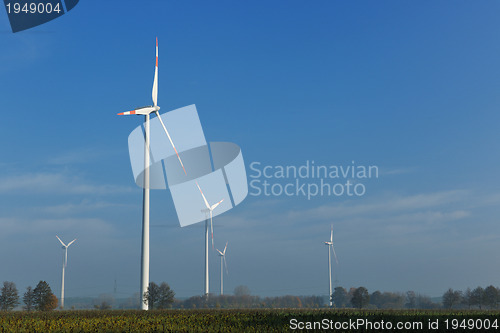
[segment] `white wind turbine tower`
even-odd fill
[[[208,239],[208,218],[205,222],[205,296],[208,297],[209,291],[209,274],[208,253],[209,242]],[[196,183],[203,198],[205,204],[207,208],[201,211],[203,211],[210,214],[210,222],[212,242],[213,247],[213,226],[212,222],[213,218],[213,210],[222,203],[224,199],[223,199],[211,206],[209,204],[198,183]]]
[[[226,271],[226,273],[228,273],[226,261],[225,255],[227,247],[228,242],[227,241],[224,249],[221,253],[221,251],[217,249],[218,252],[221,259],[221,279],[220,286],[221,288],[220,295],[223,295],[223,261]]]
[[[63,259],[62,268],[62,278],[61,291],[60,308],[63,309],[64,307],[64,291],[65,273],[65,269],[67,265],[67,255],[68,247],[77,240],[75,239],[66,245],[56,234],[57,239],[59,240],[62,245],[62,249],[64,249]]]
[[[332,224],[331,230],[331,234],[330,241],[328,242],[324,242],[328,247],[328,252],[329,282],[329,306],[332,307],[332,272],[331,257],[331,253],[330,249],[331,249],[334,255],[336,263],[338,264],[337,256],[336,255],[333,244],[333,226]]]
[[[153,105],[138,108],[132,111],[118,113],[118,115],[145,115],[145,138],[144,161],[144,178],[143,201],[143,214],[142,237],[141,262],[141,285],[140,289],[141,305],[141,309],[146,310],[148,309],[148,305],[143,302],[142,299],[144,294],[147,290],[149,283],[149,213],[150,201],[149,184],[150,176],[149,172],[150,158],[149,148],[150,142],[150,114],[154,112],[161,124],[176,154],[185,174],[187,174],[180,157],[168,132],[163,122],[159,113],[160,108],[157,104],[158,88],[158,39],[156,39],[156,60],[155,71],[152,94]]]

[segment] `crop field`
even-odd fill
[[[279,309],[247,309],[243,310],[165,310],[143,311],[133,310],[83,311],[23,312],[0,312],[0,332],[279,332],[302,331],[361,332],[424,332],[428,331],[439,332],[452,332],[499,331],[500,311],[418,310],[343,310]]]

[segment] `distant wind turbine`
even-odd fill
[[[208,252],[208,218],[205,222],[205,296],[208,297],[209,291],[209,275]],[[212,241],[212,246],[214,246],[213,239],[213,226],[212,222],[213,218],[213,210],[222,203],[224,199],[221,200],[215,204],[211,206],[209,204],[198,183],[196,181],[196,184],[203,198],[205,204],[207,208],[201,211],[203,211],[210,214],[210,222]]]
[[[220,295],[223,295],[223,261],[226,271],[227,275],[228,273],[226,261],[226,260],[225,256],[228,242],[227,241],[224,249],[221,253],[221,251],[217,249],[218,252],[221,259],[221,276],[220,289],[221,287]]]
[[[60,308],[63,309],[64,307],[64,293],[65,273],[65,269],[67,265],[67,257],[68,247],[77,240],[75,239],[66,245],[56,234],[57,239],[59,240],[62,245],[62,249],[64,249],[63,259],[62,270],[62,280],[61,291]]]
[[[184,173],[187,174],[181,159],[169,133],[166,128],[159,113],[160,108],[157,104],[158,90],[158,39],[156,39],[156,59],[155,72],[152,93],[153,106],[147,106],[138,108],[132,111],[118,113],[118,115],[145,115],[145,136],[144,159],[144,177],[143,200],[143,214],[142,237],[141,260],[141,285],[140,289],[141,309],[147,310],[149,306],[142,301],[142,296],[147,290],[149,283],[149,218],[150,196],[149,189],[150,175],[149,171],[150,161],[150,154],[149,150],[150,142],[150,114],[154,112],[161,124],[177,156]]]
[[[331,234],[330,241],[328,242],[324,242],[328,247],[328,255],[329,275],[329,305],[331,308],[333,304],[332,301],[332,273],[331,256],[330,247],[334,255],[336,263],[338,264],[338,262],[333,243],[333,224],[331,227]]]

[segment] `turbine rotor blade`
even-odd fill
[[[155,72],[153,85],[152,94],[152,98],[155,108],[157,105],[158,85],[158,40],[156,37],[156,59]]]
[[[333,242],[333,224],[331,227],[331,235],[330,242]]]
[[[57,238],[64,247],[66,247],[66,246],[62,240],[56,235]]]
[[[219,252],[220,256],[221,256],[225,255],[220,251],[221,250],[215,249]]]
[[[78,239],[74,239],[74,240],[70,242],[67,246],[68,247]]]
[[[335,259],[335,260],[338,265],[338,260],[335,252],[333,244],[331,244],[331,248],[333,252]]]
[[[211,208],[208,202],[201,189],[198,183],[197,182],[196,180],[196,184],[199,189],[200,192],[202,196],[206,206],[210,211],[211,213]]]
[[[168,131],[166,128],[165,124],[164,124],[160,115],[158,111],[156,110],[155,112],[170,142],[176,154],[181,165],[183,169],[185,174],[187,175],[185,168],[179,155]]]
[[[223,199],[217,203],[213,205],[212,205],[210,209],[213,210],[225,200]]]
[[[213,229],[213,222],[212,224],[213,217],[212,210],[210,210],[210,218],[211,230],[212,246],[213,250],[214,248],[214,244]]]
[[[228,242],[226,242],[225,248],[224,249],[223,254],[224,256],[227,248]]]
[[[136,114],[136,110],[132,110],[134,111],[128,111],[119,113],[116,115],[132,115]]]

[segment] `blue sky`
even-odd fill
[[[359,197],[250,196],[238,207],[215,219],[215,237],[218,248],[228,241],[227,258],[229,273],[224,282],[229,293],[238,285],[247,285],[255,295],[327,294],[327,253],[324,244],[333,222],[339,265],[334,266],[336,280],[345,287],[365,285],[370,291],[415,291],[438,297],[449,287],[457,289],[498,284],[500,243],[498,174],[500,82],[500,4],[495,1],[409,1],[316,1],[188,2],[154,1],[109,1],[99,3],[82,0],[70,13],[44,25],[12,35],[5,11],[0,9],[0,99],[2,112],[0,158],[0,280],[15,281],[19,290],[45,279],[59,293],[62,252],[55,234],[66,240],[79,239],[69,250],[65,297],[95,295],[112,292],[115,277],[121,298],[139,290],[141,210],[142,191],[134,184],[128,155],[127,136],[142,120],[138,117],[117,117],[116,113],[150,104],[154,65],[155,36],[159,39],[159,104],[164,111],[196,103],[207,140],[236,142],[242,149],[249,177],[249,164],[301,166],[308,160],[323,165],[378,165],[380,177],[366,181],[366,195]],[[203,224],[180,229],[169,191],[153,191],[151,207],[151,281],[167,281],[180,297],[203,294]],[[211,253],[211,291],[219,289],[219,260]]]

